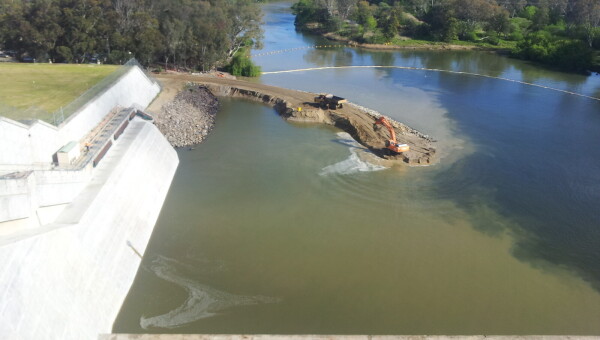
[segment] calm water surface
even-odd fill
[[[442,159],[434,166],[417,168],[385,167],[340,131],[323,126],[287,124],[272,109],[252,102],[223,99],[215,129],[208,140],[192,151],[179,150],[181,162],[135,282],[114,326],[114,332],[141,333],[209,333],[468,334],[600,334],[600,102],[553,91],[495,79],[436,72],[389,69],[337,69],[261,76],[262,83],[316,92],[333,92],[393,117],[438,138]],[[266,72],[324,66],[371,65],[413,66],[470,72],[525,81],[599,97],[600,78],[558,73],[490,53],[414,51],[377,52],[345,48],[306,49],[254,57]],[[257,53],[321,44],[321,39],[295,32],[288,2],[265,4],[265,48]]]

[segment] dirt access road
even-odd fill
[[[192,83],[207,86],[216,96],[228,96],[248,98],[274,107],[283,118],[290,121],[312,123],[321,123],[335,126],[348,133],[358,142],[380,157],[389,160],[395,160],[413,165],[426,165],[434,163],[435,147],[433,139],[401,123],[388,119],[394,125],[398,143],[407,143],[410,147],[410,151],[400,154],[394,154],[385,147],[385,143],[390,137],[388,132],[385,128],[375,127],[374,123],[379,114],[373,111],[351,104],[346,104],[343,108],[332,110],[319,108],[314,102],[315,93],[294,90],[257,83],[209,75],[195,75],[179,73],[180,74],[162,74],[154,76],[163,84],[163,91],[147,110],[151,113],[157,113],[165,103],[172,101],[185,84]]]

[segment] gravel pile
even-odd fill
[[[205,86],[191,85],[177,95],[173,101],[164,105],[155,119],[155,124],[171,144],[175,147],[183,147],[201,143],[207,136],[213,128],[218,107],[218,100]]]

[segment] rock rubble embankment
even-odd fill
[[[173,100],[163,105],[159,112],[155,118],[155,124],[171,144],[175,147],[181,147],[193,145],[201,143],[208,135],[214,126],[215,118],[218,108],[218,99],[204,86],[193,85],[188,85],[184,90],[177,94]]]

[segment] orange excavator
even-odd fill
[[[386,141],[386,148],[394,152],[399,153],[405,152],[409,151],[409,146],[406,144],[397,144],[396,137],[394,129],[390,123],[382,116],[376,120],[375,125],[384,125],[388,130],[392,138]]]

